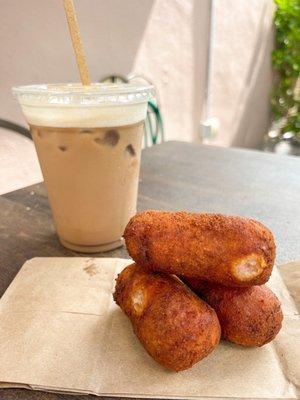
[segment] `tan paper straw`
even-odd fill
[[[84,52],[78,25],[77,19],[73,2],[73,0],[63,0],[68,24],[72,42],[80,75],[81,81],[83,85],[90,85],[89,73]]]

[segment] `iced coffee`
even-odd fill
[[[153,93],[152,87],[142,87],[138,85],[106,85],[96,84],[86,87],[79,85],[47,85],[24,87],[14,89],[30,127],[43,174],[53,215],[55,226],[61,242],[65,247],[82,252],[93,252],[110,250],[121,245],[123,231],[129,219],[136,211],[136,207],[142,138],[148,101]]]

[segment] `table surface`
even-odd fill
[[[138,210],[151,209],[186,210],[197,212],[216,212],[241,215],[257,219],[266,224],[274,233],[277,243],[277,263],[300,259],[300,158],[277,155],[241,149],[230,149],[179,142],[166,142],[143,151],[138,201]],[[74,252],[61,247],[52,226],[51,215],[43,183],[0,196],[0,297],[2,295],[20,268],[27,259],[38,256],[79,256]],[[55,400],[59,399],[72,400],[74,396],[59,394],[40,393],[19,389],[1,389],[0,399],[10,400],[23,399]],[[124,247],[110,252],[94,255],[98,257],[129,257]],[[89,400],[95,396],[75,396],[79,400]]]

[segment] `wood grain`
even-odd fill
[[[198,212],[220,212],[230,214],[237,214],[258,219],[272,229],[277,241],[277,261],[281,263],[300,259],[300,214],[299,210],[300,198],[300,158],[270,154],[246,150],[218,148],[178,142],[168,142],[143,151],[138,203],[138,210],[152,209],[187,210]],[[50,211],[44,185],[40,184],[0,196],[0,295],[2,295],[22,265],[26,260],[36,256],[74,256],[79,254],[63,248],[60,244],[55,234],[52,224]],[[87,400],[100,397],[90,396],[74,396],[34,392],[20,389],[1,389],[0,399],[10,400],[23,399],[43,400],[70,399]],[[122,248],[102,254],[96,254],[97,257],[128,257],[126,250]]]

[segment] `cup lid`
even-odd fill
[[[88,86],[84,86],[80,83],[63,83],[59,84],[48,84],[30,85],[14,87],[12,89],[13,94],[22,105],[49,106],[87,106],[112,105],[120,105],[144,103],[149,101],[155,94],[155,88],[151,85],[144,85],[136,83],[93,83]]]

